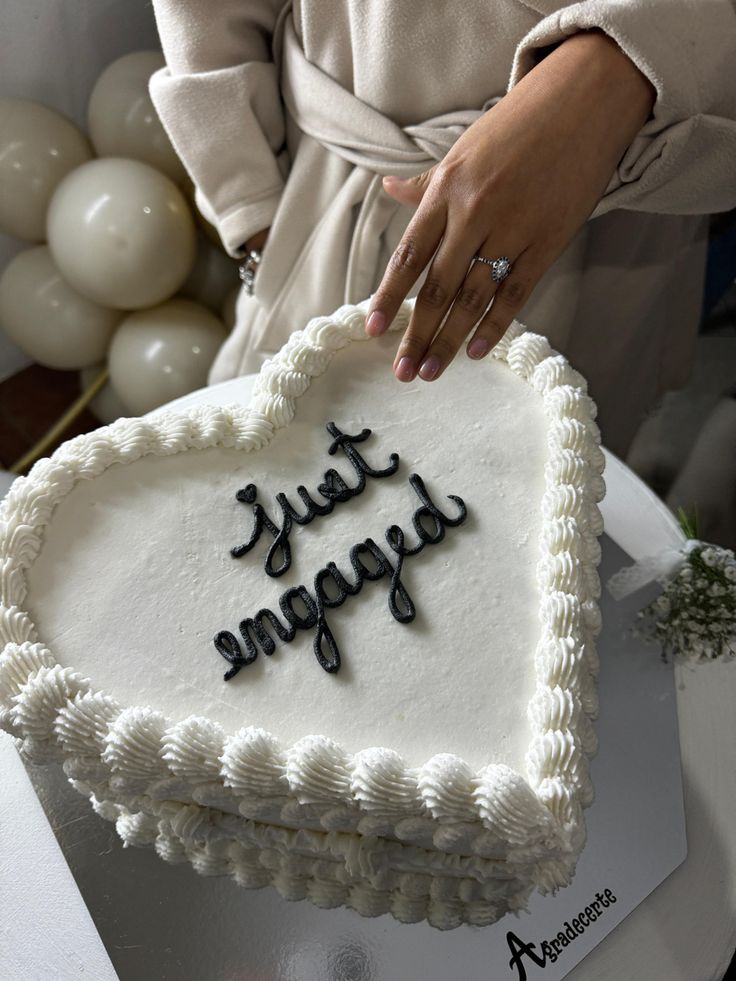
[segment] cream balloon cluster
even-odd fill
[[[83,387],[109,360],[110,382],[91,406],[104,423],[122,415],[139,415],[205,384],[208,369],[227,332],[223,322],[232,324],[238,285],[237,269],[193,204],[193,186],[170,143],[148,94],[148,78],[165,63],[160,53],[145,51],[128,54],[109,65],[94,85],[87,111],[89,136],[59,112],[33,101],[17,98],[0,98],[0,231],[35,245],[16,254],[0,277],[0,327],[30,358],[53,369],[81,369]]]

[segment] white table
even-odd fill
[[[95,816],[86,801],[68,787],[58,767],[32,768],[32,777],[71,868],[121,980],[149,981],[240,978],[252,981],[386,981],[462,977],[464,981],[494,981],[475,956],[472,963],[458,963],[457,944],[451,940],[431,945],[437,953],[428,970],[421,932],[409,927],[398,945],[389,916],[367,921],[345,910],[320,911],[308,903],[287,904],[271,888],[254,894],[224,879],[201,879],[187,866],[165,866],[151,850],[123,849],[113,827]],[[573,981],[721,981],[736,943],[736,780],[733,775],[736,756],[736,665],[713,664],[693,670],[677,669],[678,703],[689,852],[688,859],[567,976]],[[674,520],[663,504],[618,461],[609,457],[605,510],[608,529],[637,558],[668,542]],[[177,401],[175,407],[206,401],[225,403],[249,400],[251,379],[237,379]],[[617,566],[604,559],[601,575],[610,575]],[[544,971],[530,969],[528,978],[544,977]],[[382,949],[392,936],[389,960]]]

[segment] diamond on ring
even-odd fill
[[[510,271],[511,265],[508,257],[503,256],[494,260],[491,267],[492,277],[494,281],[499,282],[503,281],[508,275]]]
[[[511,264],[508,256],[502,256],[492,260],[475,254],[474,259],[483,263],[491,267],[491,273],[493,281],[500,283],[508,276],[511,270]]]

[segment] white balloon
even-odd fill
[[[147,163],[164,173],[178,184],[186,179],[186,171],[175,151],[159,118],[149,94],[148,83],[152,73],[166,64],[161,51],[139,51],[127,54],[111,63],[100,75],[93,88],[88,105],[88,126],[91,140],[98,155],[128,157]]]
[[[25,250],[14,257],[0,276],[0,324],[11,339],[27,354],[42,365],[59,369],[79,369],[97,363],[104,357],[114,330],[122,317],[122,313],[97,304],[77,292],[63,279],[46,245]]]
[[[24,240],[39,242],[45,239],[47,209],[52,195],[61,180],[72,170],[92,157],[92,150],[86,137],[73,122],[60,113],[35,101],[17,98],[0,98],[0,231]]]
[[[175,298],[155,307],[134,312],[125,318],[116,332],[109,354],[110,379],[113,389],[130,414],[140,415],[205,385],[209,368],[226,335],[222,322],[204,306],[187,299]]]
[[[108,381],[89,403],[88,408],[101,423],[109,424],[121,417],[128,415],[128,412]],[[80,372],[80,382],[82,390],[86,390],[95,380],[104,368],[105,364],[99,364],[95,366],[86,368]]]
[[[225,298],[220,311],[221,318],[227,330],[231,332],[235,325],[237,316],[237,304],[242,287],[240,284],[235,286],[230,290]]]
[[[131,310],[156,304],[174,295],[189,274],[195,257],[195,226],[188,206],[181,192],[169,178],[143,162],[121,158],[104,158],[86,163],[66,176],[53,195],[48,214],[48,241],[53,257],[65,278],[80,292],[99,303],[118,309]]]

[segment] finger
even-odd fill
[[[366,333],[370,336],[379,336],[387,330],[412,287],[434,254],[445,230],[446,212],[443,206],[432,201],[429,193],[424,198],[408,225],[397,247],[393,253],[377,289],[371,298],[366,319]]]
[[[394,371],[399,381],[412,381],[424,360],[426,353],[439,329],[467,275],[473,254],[473,241],[468,238],[466,226],[455,232],[449,223],[446,233],[428,270],[426,278],[417,295],[410,321],[399,346],[394,362]]]
[[[436,164],[426,171],[410,178],[403,179],[399,177],[387,176],[383,178],[382,185],[386,193],[402,203],[408,205],[418,206],[428,188],[436,168]]]
[[[508,276],[498,286],[494,295],[492,304],[476,328],[467,346],[467,355],[476,360],[485,357],[504,335],[512,320],[524,305],[541,275],[541,268],[528,248],[512,264]]]
[[[497,287],[492,278],[490,267],[482,262],[474,261],[467,272],[465,278],[455,296],[449,313],[441,328],[431,341],[418,368],[418,374],[424,381],[431,381],[439,377],[455,356],[472,329],[479,321],[486,310]],[[481,248],[481,254],[486,255],[485,251]]]

